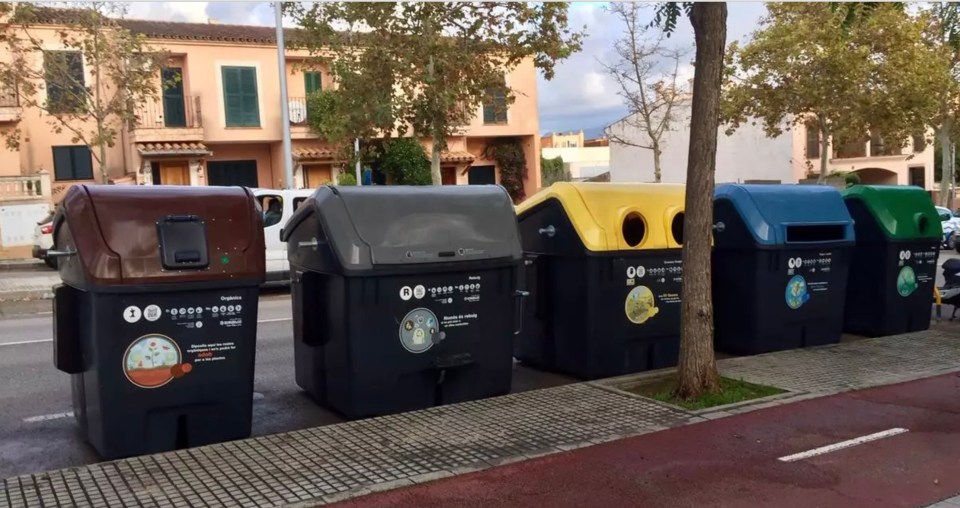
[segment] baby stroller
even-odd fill
[[[960,259],[948,259],[942,265],[943,275],[945,282],[943,287],[938,288],[939,294],[939,299],[937,309],[937,317],[940,317],[940,304],[944,303],[954,306],[950,319],[951,320],[955,319],[960,303]]]

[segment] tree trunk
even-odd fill
[[[713,348],[713,319],[711,273],[711,248],[716,152],[720,112],[720,99],[726,32],[727,7],[725,3],[694,3],[689,16],[694,29],[696,49],[685,204],[684,243],[682,251],[683,271],[681,319],[681,336],[677,396],[688,399],[698,397],[704,393],[714,393],[720,390],[720,381]]]
[[[820,172],[818,178],[818,184],[824,184],[828,176],[829,148],[829,141],[830,131],[825,122],[821,120],[819,129],[820,137]]]
[[[653,156],[654,160],[654,175],[656,183],[661,183],[662,176],[661,163],[661,151],[659,143],[654,142],[652,145]]]
[[[109,176],[107,171],[106,162],[106,143],[101,139],[98,146],[99,152],[99,169],[101,177],[101,183],[106,184],[109,182]],[[102,130],[98,128],[98,131]]]
[[[946,119],[935,134],[939,142],[941,151],[941,162],[942,166],[940,188],[940,200],[941,206],[948,207],[952,206],[951,199],[951,194],[952,184],[955,180],[954,163],[952,159],[951,138],[952,122]]]
[[[440,144],[437,140],[436,136],[434,136],[432,145],[431,170],[431,179],[433,185],[442,185],[441,164],[441,148]]]

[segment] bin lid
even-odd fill
[[[854,238],[853,221],[838,190],[829,186],[815,185],[763,184],[722,184],[715,188],[715,200],[729,200],[743,220],[754,239],[759,245],[779,245],[794,243],[852,242]],[[837,226],[838,235],[831,232],[826,236],[818,239],[817,235],[798,235],[802,239],[794,241],[791,237],[791,228],[796,226]]]
[[[215,187],[104,185],[75,185],[66,194],[58,209],[54,222],[54,236],[58,250],[76,250],[75,255],[60,259],[58,263],[63,280],[73,285],[139,285],[144,284],[264,279],[265,251],[261,216],[255,198],[249,190],[239,187]]]
[[[644,183],[557,182],[530,197],[517,207],[517,213],[521,220],[549,200],[558,200],[585,247],[591,251],[640,250],[674,248],[681,248],[682,228],[678,239],[673,233],[674,220],[678,218],[681,229],[684,208],[685,188],[684,184]],[[632,238],[626,238],[629,222],[638,218],[643,222],[643,233]]]
[[[521,260],[522,254],[512,202],[505,189],[496,185],[473,185],[469,186],[322,186],[300,207],[283,232],[283,241],[319,236],[328,240],[343,269],[353,271],[370,269],[379,265],[407,265],[500,259]],[[296,231],[308,224],[319,224],[323,231]],[[316,215],[316,222],[305,219]]]
[[[923,188],[913,186],[873,185],[856,185],[841,191],[845,200],[861,200],[875,219],[887,238],[896,240],[924,238],[936,239],[942,237],[942,230],[939,226],[940,220],[929,194]]]

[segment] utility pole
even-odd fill
[[[951,153],[949,162],[950,172],[949,171],[950,178],[947,189],[949,206],[952,210],[957,209],[955,188],[956,174],[956,143],[951,141]]]
[[[285,174],[285,189],[291,189],[295,188],[293,172],[290,127],[288,96],[286,73],[285,46],[282,19],[282,2],[278,1],[274,3],[275,9],[275,21],[277,52],[281,98],[280,108],[282,113],[283,159]]]
[[[361,166],[360,153],[359,138],[355,138],[354,149],[355,149],[356,165],[355,169],[356,173],[356,185],[360,186],[362,184]]]

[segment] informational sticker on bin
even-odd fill
[[[901,249],[898,253],[898,267],[896,285],[898,294],[903,297],[907,297],[915,293],[920,286],[929,286],[935,284],[936,266],[938,252],[937,245],[933,244],[926,249]]]
[[[621,259],[614,265],[626,276],[625,285],[628,289],[624,305],[624,311],[628,320],[634,324],[643,324],[661,314],[661,306],[666,305],[672,306],[681,304],[680,291],[682,284],[682,259],[676,256],[662,257],[647,256],[642,259]]]
[[[801,254],[788,253],[785,270],[788,279],[785,290],[784,296],[786,304],[789,308],[795,310],[801,308],[819,293],[829,292],[833,260],[833,253],[829,250],[819,252],[805,252]]]

